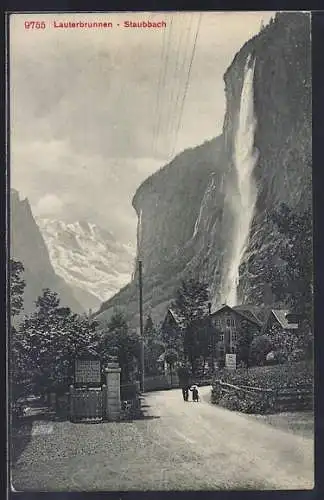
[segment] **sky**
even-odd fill
[[[275,13],[259,12],[150,13],[16,14],[10,17],[10,136],[11,186],[30,201],[34,215],[67,221],[86,220],[99,225],[112,232],[121,241],[135,243],[137,218],[130,202],[137,188],[150,175],[167,163],[176,154],[189,147],[193,147],[221,134],[225,109],[225,101],[223,75],[237,52],[247,40],[259,32],[262,20],[265,25]],[[113,22],[113,28],[56,28],[62,22]],[[123,23],[127,20],[134,22],[147,21],[165,21],[167,28],[124,28]],[[32,27],[28,21],[45,21],[45,29]]]

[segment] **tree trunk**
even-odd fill
[[[205,376],[205,372],[206,358],[206,357],[204,353],[203,360],[203,378]]]
[[[194,377],[195,373],[195,359],[193,354],[191,352],[190,357],[190,362],[192,370],[192,374]]]

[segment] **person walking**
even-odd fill
[[[194,384],[190,388],[191,393],[192,391],[192,399],[194,402],[198,402],[199,400],[199,393],[198,386]]]
[[[182,394],[183,398],[184,401],[188,401],[189,397],[190,379],[190,372],[188,368],[183,363],[179,368],[178,370],[179,384],[182,390]]]

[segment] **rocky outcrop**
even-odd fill
[[[69,307],[75,312],[84,312],[84,310],[75,298],[71,290],[62,278],[56,275],[51,264],[48,251],[43,238],[33,216],[28,199],[20,200],[18,192],[12,189],[10,199],[11,208],[10,219],[10,257],[15,259],[21,261],[24,266],[24,278],[26,285],[24,295],[24,313],[28,313],[34,310],[37,297],[41,295],[43,288],[48,288],[58,293],[62,304]]]
[[[194,275],[208,281],[215,305],[220,301],[220,284],[225,271],[232,242],[233,215],[230,209],[231,197],[235,195],[237,180],[232,158],[245,65],[249,55],[255,61],[254,82],[254,110],[256,119],[255,146],[260,154],[253,173],[257,187],[257,198],[246,249],[241,262],[238,292],[240,302],[261,304],[272,299],[265,278],[267,266],[277,265],[277,250],[282,241],[271,221],[271,214],[283,201],[294,210],[301,211],[311,206],[311,76],[310,15],[301,13],[280,13],[238,52],[224,76],[227,105],[222,136],[178,156],[168,165],[145,181],[135,194],[133,205],[140,219],[138,250],[144,266],[144,310],[157,320],[161,319],[182,277]],[[100,308],[98,318],[107,319],[116,306],[124,308],[130,320],[137,325],[138,295],[136,275],[131,283]]]
[[[194,257],[196,250],[195,246],[197,229],[200,217],[205,217],[204,208],[204,200],[207,196],[206,191],[211,180],[221,188],[222,180],[225,173],[226,163],[223,159],[222,147],[223,143],[221,138],[217,138],[198,147],[185,151],[176,157],[171,163],[149,178],[139,187],[132,201],[139,218],[138,239],[138,257],[143,259],[144,293],[144,304],[146,313],[150,311],[154,320],[159,321],[163,316],[170,300],[182,276],[188,272],[188,265]],[[132,283],[128,285],[112,298],[101,306],[97,319],[105,320],[110,317],[115,307],[123,308],[128,318],[134,325],[138,326],[138,289],[137,285],[138,275],[135,271]],[[222,200],[217,200],[218,210],[222,211]]]
[[[259,151],[259,159],[254,172],[258,188],[258,197],[247,250],[240,268],[239,294],[243,302],[260,304],[264,302],[270,283],[266,283],[264,278],[267,269],[280,264],[278,257],[278,249],[282,242],[283,236],[279,234],[271,222],[271,216],[283,201],[294,211],[303,211],[307,208],[311,208],[312,202],[311,101],[311,48],[310,15],[300,13],[283,13],[276,16],[276,21],[266,28],[263,33],[245,46],[239,53],[225,79],[235,80],[242,60],[248,51],[253,50],[256,58],[254,92],[255,90],[255,111],[258,124],[255,137],[255,144]],[[234,102],[236,94],[229,94],[226,100]]]

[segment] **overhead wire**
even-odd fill
[[[175,137],[174,145],[172,149],[171,156],[173,156],[174,155],[177,144],[180,127],[182,120],[183,113],[189,86],[189,84],[191,73],[192,66],[196,50],[197,42],[198,37],[201,23],[202,13],[200,12],[199,14],[195,37],[190,60],[185,87],[181,103],[180,113],[177,126]]]
[[[181,92],[184,82],[186,72],[185,67],[187,60],[187,56],[190,52],[190,46],[189,42],[192,25],[193,15],[190,13],[189,24],[186,31],[186,35],[184,45],[184,49],[182,52],[182,64],[178,67],[179,58],[181,51],[179,51],[176,65],[175,78],[175,84],[173,87],[174,91],[177,88],[176,82],[177,78],[176,77],[178,74],[179,78],[179,84],[177,89],[176,98],[173,108],[171,111],[171,116],[170,116],[168,132],[170,131],[170,136],[174,135],[176,130],[177,118],[178,113],[179,109],[179,104]],[[173,98],[174,92],[172,94],[172,100]],[[183,39],[181,35],[180,40]],[[177,71],[178,68],[180,69]],[[183,36],[183,30],[182,33]]]
[[[120,75],[118,81],[118,89],[116,93],[117,101],[121,108],[127,106],[127,101],[124,97],[127,90],[127,84],[132,83],[124,77],[121,70]],[[135,69],[138,64],[141,55],[141,51],[137,49],[135,44],[131,53],[131,60],[130,64],[131,68],[135,70]],[[123,132],[123,136],[125,139],[125,143],[130,143],[132,130],[131,126],[126,126]],[[129,61],[126,62],[125,58],[121,56],[121,46],[119,43],[116,53],[116,61],[123,61],[121,68],[126,64],[129,65]],[[137,264],[136,258],[134,261],[134,268],[131,276],[133,280],[136,272]],[[122,303],[121,302],[120,296],[117,295],[116,300],[115,298],[117,307],[120,307]],[[120,116],[125,116],[126,113],[120,112]],[[152,14],[150,14],[149,19],[152,19]],[[135,71],[132,71],[131,74],[135,74]],[[122,167],[122,165],[119,166]]]
[[[160,106],[161,90],[162,80],[163,70],[165,62],[164,60],[165,58],[165,48],[166,30],[163,30],[162,44],[161,55],[161,63],[159,69],[158,85],[157,92],[155,107],[154,115],[152,115],[156,118],[154,124],[153,128],[152,141],[152,150],[154,156],[154,151],[156,138],[157,124],[157,119],[159,112]]]
[[[169,82],[170,82],[165,101],[165,120],[163,133],[165,141],[168,141],[169,134],[172,133],[172,126],[174,119],[177,112],[175,97],[177,92],[177,87],[181,87],[181,70],[179,73],[179,68],[181,68],[180,62],[183,55],[183,45],[182,47],[183,36],[185,32],[185,26],[187,18],[182,15],[178,15],[177,18],[179,21],[176,27],[176,32],[178,36],[176,47],[174,55],[174,61],[171,61],[170,68]]]
[[[161,88],[162,96],[165,89],[166,76],[167,72],[168,65],[170,52],[170,45],[172,36],[173,22],[173,17],[171,17],[170,27],[168,31],[168,38],[167,43],[165,60],[163,63],[163,68],[162,77]],[[159,142],[159,136],[160,132],[163,113],[163,108],[161,112],[161,106],[159,106],[157,117],[157,125],[154,139],[153,148],[153,155],[155,156],[157,153],[157,149]]]

